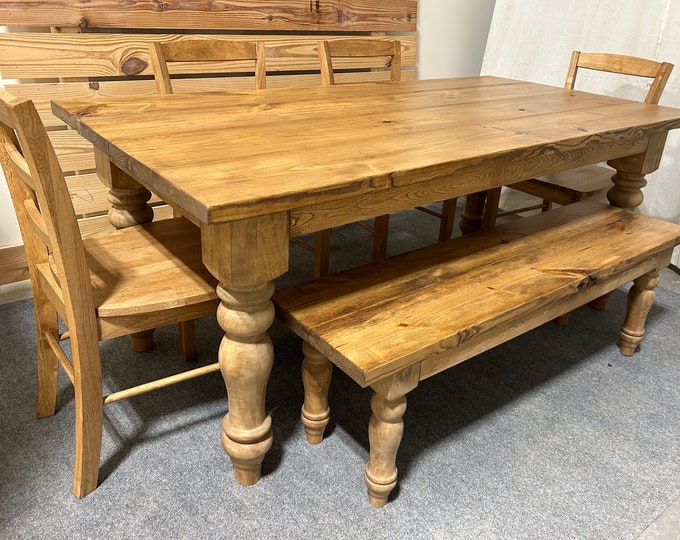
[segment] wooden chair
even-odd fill
[[[180,69],[174,70],[172,74],[185,73],[219,73],[219,64],[225,62],[255,62],[251,66],[244,66],[244,71],[253,71],[255,78],[255,85],[257,89],[266,88],[265,48],[263,42],[199,39],[190,39],[181,41],[159,42],[150,44],[150,52],[151,62],[158,93],[163,94],[173,94],[173,89],[168,64],[180,63]],[[200,67],[195,66],[200,63]]]
[[[53,148],[32,101],[22,98],[16,99],[0,88],[0,157],[24,241],[33,289],[37,334],[38,385],[37,417],[53,416],[56,406],[58,367],[60,363],[74,386],[75,402],[75,453],[73,494],[80,499],[97,487],[102,434],[103,405],[219,370],[216,363],[103,396],[99,341],[214,314],[217,306],[216,282],[201,262],[199,230],[183,218],[168,219],[114,231],[81,237],[68,190]],[[70,338],[71,358],[66,355],[59,344]],[[68,331],[59,335],[58,318],[66,325]]]
[[[540,208],[543,212],[549,210],[553,204],[566,205],[594,196],[603,196],[612,185],[611,176],[615,173],[612,168],[596,164],[527,180],[513,184],[508,187],[541,199],[542,203],[498,213],[497,206],[500,189],[490,194],[487,209],[489,213],[485,218],[486,222],[493,224],[498,217]],[[644,100],[645,103],[658,104],[673,67],[671,63],[654,61],[636,57],[615,54],[595,53],[585,53],[573,51],[564,87],[573,91],[579,69],[586,69],[651,79],[651,84]]]
[[[351,69],[352,59],[375,57],[377,62],[376,68],[389,69],[391,81],[401,81],[401,42],[397,40],[358,38],[349,38],[329,41],[319,41],[318,45],[322,85],[327,86],[336,84],[335,75],[342,70],[344,65]],[[372,258],[378,260],[384,259],[386,255],[389,221],[389,214],[375,217],[372,225],[365,222],[357,222],[373,235]],[[316,232],[314,246],[318,255],[315,259],[315,278],[328,273],[330,246],[330,230]],[[450,237],[452,233],[456,201],[445,201],[441,212],[423,207],[416,207],[420,210],[440,218],[439,241]]]

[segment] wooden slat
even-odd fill
[[[33,100],[43,122],[47,128],[66,179],[82,233],[89,234],[111,229],[106,217],[109,207],[107,191],[93,172],[95,167],[91,145],[52,114],[50,100],[74,97],[115,97],[129,95],[152,95],[156,93],[149,61],[148,42],[194,39],[242,40],[245,33],[267,43],[267,87],[318,86],[320,82],[317,40],[337,40],[347,31],[378,34],[395,33],[402,44],[402,80],[414,80],[416,60],[416,0],[376,1],[323,1],[312,4],[305,1],[280,2],[236,2],[224,3],[184,2],[159,10],[156,2],[139,2],[126,6],[107,0],[96,0],[85,3],[47,1],[0,3],[0,23],[10,27],[10,33],[0,34],[0,76],[5,79],[4,86],[13,95]],[[238,74],[242,67],[237,64],[223,65],[216,62],[189,69],[189,73],[221,72],[227,76],[177,79],[173,83],[177,93],[248,89],[252,87],[252,77]],[[337,82],[372,82],[389,79],[380,58],[339,60]],[[133,28],[198,30],[199,34],[152,34],[128,32]],[[155,208],[156,220],[171,216],[171,209],[165,206]],[[88,33],[87,28],[111,28],[112,33]],[[310,34],[284,35],[280,31],[315,32]],[[158,205],[159,197],[153,196],[150,202]],[[265,36],[263,30],[277,31]],[[48,26],[55,31],[44,32]]]
[[[93,28],[159,28],[282,31],[416,31],[417,0],[315,0],[289,0],[285,4],[275,0],[261,0],[254,2],[249,0],[223,1],[186,0],[182,2],[170,2],[161,4],[153,0],[146,0],[122,3],[116,0],[90,0],[86,2],[75,2],[68,0],[19,1],[0,3],[0,25],[78,27],[82,29]]]
[[[150,42],[203,38],[227,40],[243,39],[243,36],[211,35],[143,34],[82,34],[13,33],[0,35],[0,73],[4,79],[93,77],[98,78],[140,75],[152,75],[148,46]],[[319,69],[318,54],[316,50],[318,39],[334,40],[338,36],[257,36],[258,40],[266,41],[272,49],[267,63],[268,71],[302,71]],[[408,68],[415,67],[415,35],[394,37],[402,43],[402,66]],[[339,64],[339,69],[380,66],[375,60],[352,59]],[[236,73],[248,66],[248,62],[222,64],[223,72]]]
[[[25,250],[22,244],[18,246],[13,246],[0,248],[0,285],[11,283],[28,279],[30,278]]]
[[[92,144],[87,141],[76,132],[72,130],[49,131],[49,137],[53,145],[63,171],[74,171],[95,170],[94,156]]]

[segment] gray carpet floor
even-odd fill
[[[234,483],[231,465],[220,444],[221,420],[229,408],[223,383],[217,374],[106,406],[99,489],[80,501],[71,496],[73,437],[73,392],[64,375],[60,379],[57,413],[52,418],[35,419],[35,339],[31,299],[0,306],[2,341],[0,349],[0,538],[433,538],[493,539],[522,538],[635,539],[680,493],[680,414],[679,354],[680,295],[660,288],[648,319],[646,340],[632,359],[618,354],[617,334],[625,309],[625,290],[616,291],[604,313],[586,307],[575,311],[567,328],[548,324],[425,381],[408,396],[404,436],[398,457],[399,485],[385,509],[369,507],[362,475],[368,453],[369,390],[363,390],[336,369],[331,389],[332,420],[322,445],[308,446],[298,417],[302,400],[300,340],[277,322],[271,332],[277,352],[267,392],[267,407],[273,417],[274,443],[263,464],[263,477],[257,485],[245,488]],[[185,367],[178,353],[175,327],[158,328],[155,349],[144,354],[131,352],[126,337],[102,343],[105,385],[110,391]],[[424,214],[410,212],[393,220],[392,242],[398,250],[431,240],[437,226]],[[200,364],[214,360],[221,333],[212,317],[197,324],[197,346]],[[305,279],[310,255],[293,250],[293,260],[300,261],[280,283]],[[364,232],[352,226],[334,231],[334,243],[362,243]],[[340,266],[368,257],[368,251],[357,248],[333,263]]]

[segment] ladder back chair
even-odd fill
[[[255,88],[260,89],[266,87],[265,51],[263,42],[251,41],[196,39],[151,43],[149,49],[152,67],[158,94],[173,94],[169,64],[178,64],[171,74],[191,74],[196,75],[209,73],[215,75],[220,73],[220,64],[226,62],[244,62],[244,72],[252,72],[255,76]]]
[[[201,263],[200,230],[183,218],[169,219],[81,237],[67,185],[45,128],[32,101],[25,98],[16,98],[0,88],[0,157],[26,249],[33,290],[37,337],[37,417],[43,417],[55,414],[59,364],[63,368],[74,386],[75,406],[75,444],[73,494],[81,499],[97,487],[102,437],[103,405],[216,371],[220,367],[214,363],[103,396],[102,374],[99,341],[214,314],[217,306],[216,281]],[[59,343],[66,339],[70,340],[71,356],[67,356]],[[59,334],[59,318],[68,330]]]
[[[549,210],[553,204],[566,205],[594,196],[603,196],[612,185],[611,177],[614,173],[613,169],[606,166],[595,164],[527,180],[507,186],[513,189],[541,199],[541,203],[503,212],[497,211],[500,188],[489,194],[485,219],[486,224],[493,225],[497,217],[538,209]],[[583,53],[579,51],[573,51],[567,73],[564,88],[568,90],[574,90],[577,73],[581,70],[590,70],[651,79],[651,84],[643,102],[651,104],[658,104],[673,68],[673,64],[625,55],[602,53]]]
[[[326,86],[335,85],[335,73],[342,69],[342,61],[350,62],[352,58],[369,57],[384,58],[383,68],[389,68],[391,81],[401,81],[401,41],[386,39],[381,40],[360,38],[347,38],[347,39],[319,41],[318,46],[322,81],[322,85]],[[373,235],[373,243],[372,254],[373,260],[380,260],[386,257],[389,222],[389,215],[382,215],[374,218],[373,225],[363,222],[357,223]],[[439,241],[450,238],[452,233],[456,200],[452,199],[443,202],[441,212],[420,206],[416,208],[440,219]],[[315,277],[327,273],[328,266],[330,239],[330,229],[316,233],[315,244],[322,252],[322,265],[319,272],[315,273]]]

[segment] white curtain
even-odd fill
[[[680,0],[496,0],[495,8],[482,67],[482,74],[502,76],[558,86],[562,86],[572,49],[587,52],[609,52],[643,57],[676,64],[659,104],[680,108]],[[640,208],[641,212],[680,224],[680,129],[669,133],[660,169],[647,176],[648,184],[644,191],[645,199]],[[647,84],[626,82],[622,84],[610,76],[582,72],[577,79],[577,88],[633,99],[643,99],[647,89]],[[680,249],[676,249],[672,262],[680,266]]]

